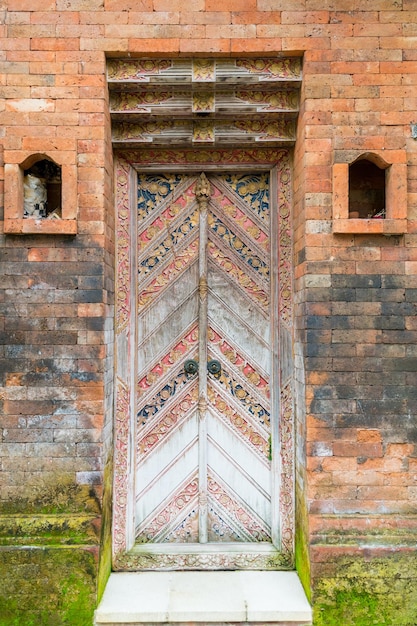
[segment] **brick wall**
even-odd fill
[[[291,3],[281,0],[131,0],[7,0],[0,5],[0,140],[3,163],[19,164],[31,153],[49,153],[60,163],[77,167],[78,235],[0,235],[0,394],[3,409],[0,461],[4,515],[57,510],[55,485],[62,485],[77,519],[87,509],[93,528],[98,526],[95,500],[102,501],[102,473],[111,453],[113,271],[114,253],[111,149],[104,55],[173,56],[304,54],[304,73],[297,143],[294,153],[294,226],[296,310],[298,532],[298,566],[308,585],[308,559],[311,563],[317,624],[354,624],[385,623],[405,624],[417,621],[412,585],[417,569],[411,547],[416,526],[416,393],[417,143],[411,138],[410,123],[417,121],[417,8],[415,0],[297,0]],[[353,154],[376,151],[404,156],[407,164],[408,230],[404,235],[332,234],[332,167],[335,160],[349,151]],[[369,559],[375,575],[369,580]]]

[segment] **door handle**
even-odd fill
[[[221,363],[217,360],[210,360],[207,365],[208,370],[210,374],[216,375],[221,373]]]
[[[192,359],[189,359],[185,361],[184,366],[184,370],[186,374],[194,375],[194,374],[198,373],[199,366],[197,361]]]
[[[184,370],[186,374],[193,375],[198,373],[199,367],[198,362],[193,359],[187,359],[184,364]],[[221,373],[221,363],[217,360],[210,360],[207,364],[207,368],[209,373],[216,375]]]

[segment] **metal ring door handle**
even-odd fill
[[[212,360],[208,362],[207,367],[210,374],[216,375],[221,373],[221,363],[217,360]]]
[[[184,366],[184,370],[186,374],[194,375],[194,374],[198,373],[199,366],[197,361],[192,359],[189,359],[185,361]]]

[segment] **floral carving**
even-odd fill
[[[172,67],[172,63],[170,60],[160,59],[162,60],[152,59],[142,60],[138,59],[132,60],[120,60],[112,59],[108,61],[107,68],[108,80],[131,80],[133,79],[145,81],[149,80],[149,75],[156,75]]]
[[[253,570],[293,569],[293,564],[291,557],[286,553],[277,552],[273,553],[230,553],[220,550],[215,553],[198,553],[192,552],[176,553],[132,552],[119,555],[115,561],[115,568],[122,571],[151,570]]]
[[[127,505],[129,496],[128,491],[128,481],[126,480],[128,468],[129,448],[129,396],[128,389],[122,381],[118,380],[116,390],[116,410],[115,421],[116,441],[114,462],[115,466],[114,487],[113,538],[113,550],[115,554],[126,549],[126,527]]]
[[[236,67],[246,68],[245,69],[252,74],[257,74],[266,80],[281,78],[301,78],[301,60],[297,58],[275,59],[277,58],[263,58],[259,59],[236,59]]]
[[[119,160],[116,171],[117,183],[117,237],[116,242],[117,248],[116,253],[117,263],[116,286],[116,331],[119,333],[127,326],[129,318],[130,288],[131,242],[130,224],[131,218],[129,202],[129,188],[130,164],[125,161]]]
[[[129,477],[131,428],[129,418],[135,390],[130,388],[129,378],[116,378],[114,539],[115,565],[116,569],[272,569],[292,567],[294,498],[293,456],[294,452],[292,381],[287,379],[281,389],[280,443],[281,487],[280,497],[281,549],[275,553],[230,553],[219,551],[212,554],[193,552],[155,554],[142,549],[129,551],[128,541],[132,510]],[[292,269],[291,170],[288,152],[282,149],[263,149],[219,150],[146,150],[134,152],[125,151],[117,164],[117,288],[116,315],[118,336],[126,335],[130,324],[131,285],[129,276],[132,261],[131,224],[129,200],[134,177],[130,174],[132,166],[139,167],[144,164],[186,166],[190,164],[201,166],[218,164],[223,168],[239,164],[249,166],[255,163],[277,168],[278,228],[278,321],[292,334]],[[239,381],[246,381],[251,394],[249,404],[254,406],[257,396],[264,397],[266,407],[268,396],[268,381],[226,341],[212,330],[208,338],[216,357],[237,367]],[[190,259],[196,260],[198,252],[195,241],[186,243],[173,262],[164,267],[158,277],[147,278],[138,296],[140,306],[146,306],[151,299],[157,297],[162,285],[172,280],[173,273],[183,271]],[[175,378],[175,364],[189,348],[178,341],[171,352],[138,381],[136,390],[146,405],[148,397],[154,393],[152,387],[164,389],[165,378]],[[260,309],[269,306],[269,292],[263,290],[225,255],[224,251],[209,241],[208,252],[213,263],[226,265],[236,283],[247,292]],[[265,460],[267,453],[267,439],[252,425],[250,413],[242,420],[233,409],[234,402],[245,402],[239,396],[240,391],[233,382],[237,396],[231,404],[222,405],[219,409],[233,428],[237,428]],[[190,499],[182,510],[183,515],[174,516],[165,541],[170,544],[172,536],[187,541],[194,536],[190,530],[196,527],[194,505]],[[261,215],[255,215],[245,222],[243,217],[226,208],[224,220],[236,220],[242,230],[267,252],[267,244],[262,227],[264,221]],[[170,427],[170,418],[175,416],[166,414],[167,420],[146,419],[142,437],[137,443],[142,453],[146,454],[156,446],[163,430]],[[144,206],[148,229],[143,238],[144,250],[162,239],[157,229],[149,229],[152,218]],[[194,407],[197,400],[196,386],[187,389],[180,384],[178,401]],[[216,409],[217,402],[224,402],[223,396],[212,387],[209,400]],[[243,200],[247,191],[249,203],[252,189],[246,180],[246,185],[236,190]],[[180,193],[177,207],[169,218],[173,225],[184,198]],[[213,482],[209,498],[213,504],[218,502]],[[227,528],[227,522],[218,518],[219,532]],[[231,376],[225,371],[225,386]],[[169,405],[175,411],[177,399]],[[220,207],[220,195],[216,200]]]
[[[280,425],[282,478],[281,479],[280,501],[281,521],[281,533],[282,549],[292,555],[294,547],[294,469],[293,450],[294,446],[293,439],[293,401],[291,384],[287,384],[285,388],[281,391],[281,416]]]
[[[192,77],[193,81],[202,82],[211,82],[215,80],[215,75],[216,61],[213,59],[193,59],[192,66]]]
[[[198,488],[198,480],[195,478],[186,485],[181,488],[167,505],[155,515],[151,521],[145,521],[143,525],[138,529],[137,538],[137,542],[153,541],[162,533],[163,536],[158,538],[164,542],[165,529],[173,524],[171,523],[191,504],[197,502]],[[176,526],[183,526],[185,522],[190,516],[190,512],[187,512],[186,518],[176,523]],[[167,541],[175,541],[174,530],[172,530],[167,535],[171,538]],[[194,532],[191,538],[193,541],[197,541],[198,533]],[[182,527],[183,539],[185,538],[184,531]]]

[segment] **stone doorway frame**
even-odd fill
[[[249,149],[236,148],[228,150],[167,149],[122,151],[115,154],[116,213],[116,321],[115,422],[115,443],[113,509],[113,567],[117,570],[154,569],[151,557],[132,550],[134,543],[134,488],[133,481],[134,439],[131,435],[135,417],[134,408],[134,335],[133,331],[136,292],[133,279],[132,264],[133,244],[132,213],[136,191],[136,170],[148,166],[184,170],[221,169],[261,167],[268,169],[276,168],[276,181],[272,188],[277,193],[278,215],[278,313],[280,333],[280,417],[280,500],[279,507],[280,529],[280,551],[277,558],[266,560],[255,557],[252,569],[290,569],[294,567],[294,392],[292,348],[293,342],[293,269],[292,246],[292,169],[290,153],[287,149],[279,148]],[[239,561],[211,556],[208,564],[199,562],[195,555],[184,552],[172,555],[165,560],[165,569],[201,569],[202,565],[209,569],[239,569]]]

